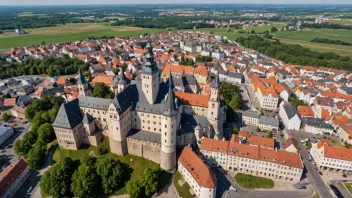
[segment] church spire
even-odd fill
[[[81,72],[80,67],[78,67],[78,78],[77,83],[82,85],[87,83],[87,82],[84,76]]]
[[[173,83],[172,76],[170,73],[169,80],[169,86],[167,98],[165,100],[165,112],[164,110],[163,115],[168,116],[173,116],[177,114],[178,112],[178,110],[175,103],[175,95],[173,89],[174,84]]]
[[[153,47],[151,43],[151,40],[148,40],[145,49],[147,49],[147,51],[145,55],[146,60],[147,60],[144,68],[142,72],[147,73],[152,73],[156,71],[158,71],[158,69],[154,60]]]
[[[215,80],[212,86],[212,88],[216,88],[219,89],[220,87],[219,70],[218,69],[215,79]]]

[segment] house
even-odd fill
[[[279,101],[279,97],[277,93],[273,87],[272,86],[266,87],[262,86],[258,86],[256,93],[258,99],[262,109],[270,110],[275,111],[277,110],[278,103]]]
[[[17,118],[21,119],[25,119],[25,109],[21,107],[15,106],[11,109],[11,111],[12,115]]]
[[[46,89],[45,87],[37,87],[33,95],[33,97],[38,99],[39,98],[43,97],[44,93]]]
[[[16,98],[4,98],[3,104],[4,102],[4,107],[11,107],[16,106]]]
[[[244,76],[240,73],[236,73],[228,71],[221,70],[220,69],[219,74],[220,81],[224,81],[234,84],[240,84],[244,83]]]
[[[247,125],[258,126],[259,119],[260,117],[260,113],[253,112],[247,111],[243,111],[242,114],[242,122]]]
[[[56,82],[57,86],[64,86],[69,84],[70,83],[70,79],[68,77],[64,76],[61,76],[57,78]]]
[[[15,130],[11,127],[8,127],[0,126],[0,145],[2,145],[7,139],[13,135],[14,131]]]
[[[11,164],[3,169],[0,173],[0,187],[1,185],[0,192],[0,197],[5,198],[9,198],[13,197],[26,181],[28,178],[30,174],[29,168],[24,158],[20,158],[20,160],[16,162],[11,163]]]
[[[216,188],[217,182],[215,174],[212,171],[203,161],[203,160],[194,153],[190,148],[186,146],[181,153],[178,159],[178,170],[182,176],[192,189],[196,197],[203,198],[203,197],[210,198],[215,198],[216,194]]]
[[[31,85],[23,85],[25,86],[18,87],[14,90],[16,90],[16,94],[19,95],[23,96],[26,95],[27,95],[34,92],[35,90],[33,86]]]
[[[299,149],[298,151],[298,146],[296,140],[293,138],[289,138],[283,143],[284,147],[284,150],[289,152],[298,153]]]
[[[314,113],[312,109],[308,106],[298,106],[297,110],[299,115],[302,117],[300,118],[305,117],[314,117]]]
[[[283,123],[288,130],[299,130],[301,125],[301,120],[298,115],[295,108],[292,103],[286,103],[282,102],[280,105],[279,111],[279,115]]]
[[[352,149],[348,149],[344,147],[337,147],[333,146],[331,141],[329,140],[323,139],[317,143],[313,143],[311,148],[310,153],[316,164],[319,170],[331,170],[335,172],[347,172],[347,173],[352,171]]]
[[[352,124],[350,123],[345,123],[338,125],[338,127],[337,134],[340,140],[344,143],[352,144]]]
[[[267,138],[259,136],[256,136],[252,135],[248,140],[248,144],[253,146],[257,146],[262,148],[273,149],[274,149],[274,140],[271,138]]]
[[[24,107],[23,108],[30,104],[31,103],[33,99],[29,96],[25,95],[26,96],[22,96],[18,97],[18,99],[16,105],[20,107]]]
[[[315,134],[323,134],[321,135],[327,134],[332,135],[333,131],[333,127],[329,124],[326,123],[325,120],[319,118],[309,117],[303,117],[302,120],[302,127],[304,128],[305,132],[307,132]]]
[[[266,116],[260,116],[258,124],[259,128],[264,131],[269,131],[276,130],[276,132],[279,128],[279,120],[280,119]]]

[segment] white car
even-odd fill
[[[234,191],[237,192],[237,189],[236,189],[232,186],[231,185],[229,189]]]

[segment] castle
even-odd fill
[[[161,78],[159,69],[154,61],[153,47],[149,41],[145,47],[148,51],[145,55],[147,62],[141,73],[141,80],[128,80],[121,70],[118,78],[114,78],[114,87],[116,94],[113,99],[108,99],[91,97],[91,87],[79,70],[78,75],[78,87],[80,97],[69,102],[64,102],[61,106],[53,125],[59,146],[66,149],[78,149],[82,144],[99,145],[103,134],[109,137],[110,148],[113,153],[121,155],[130,154],[140,156],[160,164],[161,168],[167,171],[173,171],[176,167],[176,148],[191,144],[199,143],[202,137],[207,137],[217,139],[223,139],[223,130],[222,126],[226,118],[226,105],[220,97],[220,82],[218,73],[213,83],[209,96],[174,91],[173,78],[171,74],[165,83]]]

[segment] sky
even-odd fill
[[[332,0],[334,1],[328,0],[245,0],[247,1],[239,0],[191,0],[149,0],[57,0],[0,0],[0,5],[74,5],[97,4],[195,4],[210,3],[214,4],[219,3],[236,3],[259,4],[352,4],[352,0]]]

